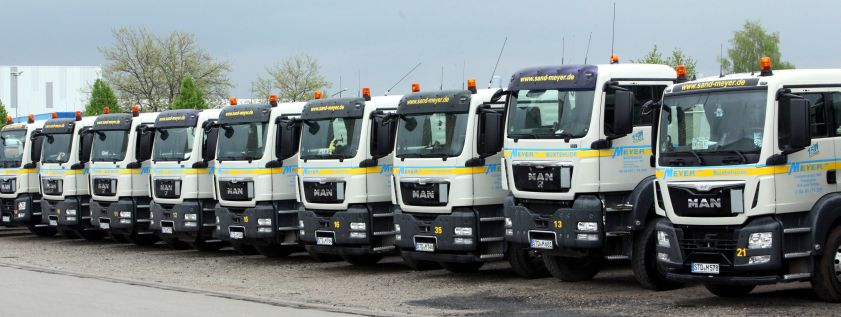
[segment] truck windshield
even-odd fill
[[[96,135],[92,145],[92,149],[91,160],[95,162],[100,161],[111,161],[116,162],[121,161],[125,158],[129,136],[128,138],[129,131],[125,130],[106,130],[102,131],[95,131]]]
[[[221,125],[218,143],[218,151],[217,160],[250,161],[262,158],[266,141],[267,127],[267,123],[261,122],[249,122],[251,123],[229,124],[225,124]]]
[[[26,130],[13,130],[9,131],[0,132],[0,141],[2,141],[2,153],[0,153],[0,167],[16,167],[20,166],[24,150]]]
[[[362,119],[358,118],[332,118],[320,120],[305,120],[304,124],[301,145],[301,159],[343,159],[355,157],[358,147],[362,123]]]
[[[153,161],[179,161],[188,160],[192,155],[195,127],[178,127],[176,128],[170,128],[160,129],[156,135],[156,139],[154,143]]]
[[[594,102],[594,91],[527,90],[521,90],[514,93],[510,102],[507,132],[509,138],[531,138],[538,139],[561,138],[577,138],[585,136],[588,132]]]
[[[397,134],[397,143],[395,156],[402,158],[407,157],[452,157],[460,155],[466,138],[466,129],[469,113],[429,113],[427,114],[414,114],[401,116]]]
[[[666,96],[660,121],[658,146],[662,165],[709,165],[757,163],[762,143],[767,94],[766,90],[751,90],[747,91],[699,93],[687,95]]]
[[[46,135],[43,143],[42,154],[42,163],[65,163],[69,161],[72,141],[72,134],[66,133],[62,133],[58,134],[50,134]]]

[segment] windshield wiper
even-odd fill
[[[515,134],[509,134],[508,137],[516,140],[519,139],[537,139],[538,137],[539,136],[533,133],[517,133]]]
[[[402,154],[396,156],[402,158],[446,158],[450,156],[449,154],[445,153],[406,153]]]
[[[344,155],[338,154],[322,154],[321,155],[317,155],[305,156],[301,158],[303,159],[344,159],[348,158]]]
[[[728,152],[732,152],[738,155],[740,159],[740,162],[738,163],[743,163],[741,164],[748,162],[748,160],[746,156],[745,156],[743,152],[737,149],[728,149],[726,150],[719,150],[717,151]]]
[[[693,155],[697,160],[699,165],[705,165],[704,161],[698,152],[694,150],[690,150],[686,153],[689,153]]]

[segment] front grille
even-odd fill
[[[95,178],[93,181],[93,191],[95,195],[100,196],[115,196],[116,194],[117,183],[117,179],[107,178]]]
[[[0,193],[9,194],[15,193],[16,189],[16,178],[12,177],[8,178],[0,179]]]
[[[408,205],[423,206],[446,206],[448,202],[449,187],[449,183],[427,183],[401,182],[400,185],[401,195],[403,202]]]
[[[339,203],[343,201],[345,192],[345,182],[323,182],[325,183],[310,181],[305,181],[303,184],[304,194],[307,201],[314,203]]]
[[[159,198],[169,198],[171,199],[180,197],[181,189],[181,181],[174,179],[156,179],[154,182],[154,186],[155,196]]]
[[[251,200],[254,196],[254,185],[253,181],[219,181],[220,196],[223,200],[234,201],[246,201]]]
[[[743,205],[743,195],[744,185],[731,185],[733,186],[716,187],[704,191],[691,188],[672,186],[668,186],[668,191],[673,207],[675,214],[682,217],[733,217],[744,210]],[[734,192],[738,192],[737,196],[732,196]]]
[[[570,183],[572,171],[572,167],[568,166],[548,166],[526,165],[513,165],[514,182],[517,189],[522,191],[543,192],[569,192],[571,185]]]
[[[63,191],[63,181],[60,179],[42,179],[42,190],[43,194],[50,195],[61,195]]]
[[[723,267],[732,267],[737,247],[737,232],[736,228],[722,227],[707,227],[703,228],[693,227],[677,227],[682,233],[679,238],[679,245],[686,264],[695,262],[704,263],[719,263]]]

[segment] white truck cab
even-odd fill
[[[54,118],[46,121],[41,132],[44,137],[41,155],[41,165],[39,171],[42,197],[41,204],[42,213],[47,219],[49,226],[54,227],[65,236],[72,237],[78,236],[90,240],[101,240],[104,236],[105,232],[100,229],[98,220],[91,219],[90,206],[89,174],[88,170],[92,144],[94,135],[91,129],[96,117],[88,117],[82,118],[81,112],[77,111],[74,118]]]
[[[655,107],[660,113],[658,140],[655,148],[657,165],[656,198],[657,214],[663,217],[657,224],[657,259],[667,270],[667,277],[677,281],[703,283],[713,293],[720,296],[747,295],[756,285],[789,282],[809,281],[820,299],[835,302],[841,301],[841,267],[838,263],[841,258],[841,196],[837,182],[841,144],[841,69],[805,69],[772,71],[770,58],[764,57],[761,62],[761,71],[702,79],[679,84],[666,90],[662,104]]]
[[[389,96],[371,97],[367,88],[363,92],[363,97],[314,100],[307,103],[301,115],[302,129],[300,152],[298,163],[298,198],[302,205],[299,212],[300,238],[308,252],[339,255],[349,262],[358,265],[369,265],[378,262],[385,254],[394,251],[394,228],[391,192],[391,179],[396,121],[389,116],[395,112],[402,96]]]
[[[39,236],[52,236],[56,234],[56,229],[49,226],[45,217],[43,217],[40,205],[41,197],[38,181],[38,171],[42,139],[39,135],[45,121],[41,120],[35,121],[34,116],[30,114],[27,121],[22,123],[12,123],[11,116],[7,117],[7,124],[0,131],[0,144],[2,148],[0,155],[0,211],[2,224],[9,226],[20,225],[28,227],[30,231]]]
[[[471,80],[468,90],[417,92],[403,96],[396,113],[399,119],[394,156],[393,181],[393,202],[396,206],[394,219],[396,235],[395,244],[407,265],[415,269],[425,269],[434,261],[453,272],[476,271],[487,261],[504,259],[502,200],[505,194],[500,182],[501,135],[503,104],[499,100],[501,89],[475,89],[475,81]]]
[[[654,217],[652,185],[654,170],[651,160],[651,116],[642,115],[640,109],[644,102],[659,99],[664,89],[675,81],[677,72],[668,66],[647,64],[606,64],[602,65],[566,65],[528,68],[514,73],[508,86],[507,123],[504,140],[503,187],[511,193],[505,200],[506,239],[509,244],[509,261],[516,272],[522,276],[533,277],[546,273],[535,261],[541,257],[545,266],[553,276],[565,281],[588,280],[598,273],[606,259],[631,259],[637,280],[646,288],[665,289],[676,286],[659,274],[654,259],[653,221]]]
[[[90,208],[92,220],[105,230],[112,239],[119,242],[132,242],[139,245],[155,244],[159,239],[150,228],[151,220],[149,205],[151,201],[150,184],[151,155],[154,138],[154,124],[158,113],[139,113],[139,108],[134,106],[131,113],[110,113],[97,116],[92,129],[94,135],[89,168],[91,197]]]
[[[150,229],[155,232],[170,246],[176,248],[192,247],[204,251],[217,250],[225,245],[213,236],[216,227],[215,216],[215,195],[213,174],[216,164],[213,158],[218,137],[218,125],[215,125],[221,110],[211,109],[201,111],[193,109],[180,109],[161,112],[155,122],[156,134],[151,158],[152,162],[151,176],[152,192],[151,214],[153,221]]]
[[[242,253],[252,253],[254,249],[264,255],[274,257],[285,256],[300,248],[297,236],[299,229],[295,182],[300,134],[300,127],[296,121],[304,107],[304,102],[284,103],[277,104],[272,97],[270,104],[236,105],[235,99],[220,112],[218,122],[219,128],[215,171],[217,204],[215,210],[217,219],[216,235],[219,239],[230,242],[233,247]]]

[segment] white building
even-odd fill
[[[56,112],[72,112],[78,110],[83,110],[88,101],[91,88],[96,79],[101,78],[102,71],[100,66],[0,66],[0,97],[9,115],[16,117],[25,116],[29,114],[40,114]]]

